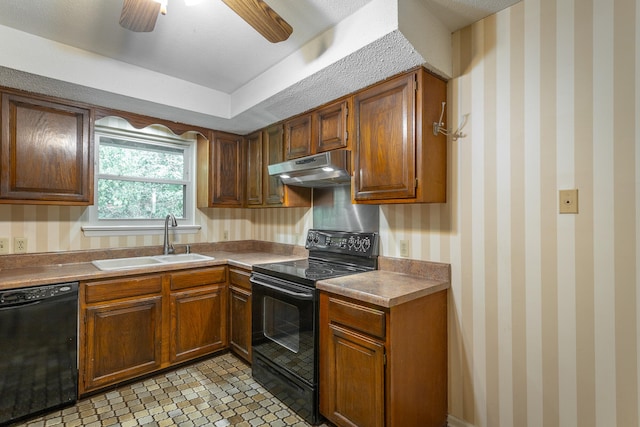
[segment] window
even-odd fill
[[[156,127],[147,128],[143,132],[128,128],[123,128],[123,124],[117,121],[118,127],[96,125],[95,142],[96,161],[95,165],[94,204],[90,209],[89,226],[82,227],[86,235],[125,234],[154,234],[162,231],[166,215],[173,214],[178,221],[179,228],[194,224],[194,148],[194,140],[176,136],[164,128]]]

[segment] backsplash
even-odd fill
[[[27,253],[34,253],[163,245],[163,235],[86,237],[80,228],[88,222],[86,207],[26,205],[0,205],[0,237],[6,237],[10,239],[11,252],[13,253],[13,238],[18,237],[27,237]],[[199,233],[172,235],[171,238],[175,245],[225,241],[225,230],[228,235],[228,240],[247,240],[252,239],[291,244],[304,245],[305,232],[312,224],[311,208],[263,209],[250,210],[246,209],[213,208],[196,211],[196,222],[202,227]]]
[[[80,228],[88,222],[86,208],[70,206],[18,205],[0,205],[0,237],[8,237],[13,254],[13,237],[27,237],[27,253],[56,252],[95,249],[121,248],[162,245],[163,235],[86,237]],[[199,233],[172,235],[172,240],[177,245],[224,241],[225,231],[228,231],[228,240],[259,240],[304,246],[306,231],[314,226],[312,208],[282,208],[248,209],[210,208],[196,211],[197,222],[202,227]],[[399,240],[409,239],[409,258],[428,261],[433,260],[448,262],[447,257],[441,260],[440,253],[448,240],[441,241],[437,236],[441,233],[443,218],[448,218],[446,212],[448,205],[392,205],[379,207],[381,255],[389,257],[400,257]]]

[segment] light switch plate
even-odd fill
[[[568,189],[566,190],[559,190],[559,213],[564,214],[578,214],[578,189]]]

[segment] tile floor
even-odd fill
[[[227,353],[164,374],[81,400],[75,405],[14,426],[35,427],[62,426],[66,427],[147,426],[175,426],[186,427],[209,426],[218,427],[235,426],[258,427],[310,426],[252,379],[250,367],[231,354]]]

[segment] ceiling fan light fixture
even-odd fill
[[[166,15],[167,11],[168,0],[154,0],[155,2],[160,4],[160,12],[162,15]]]

